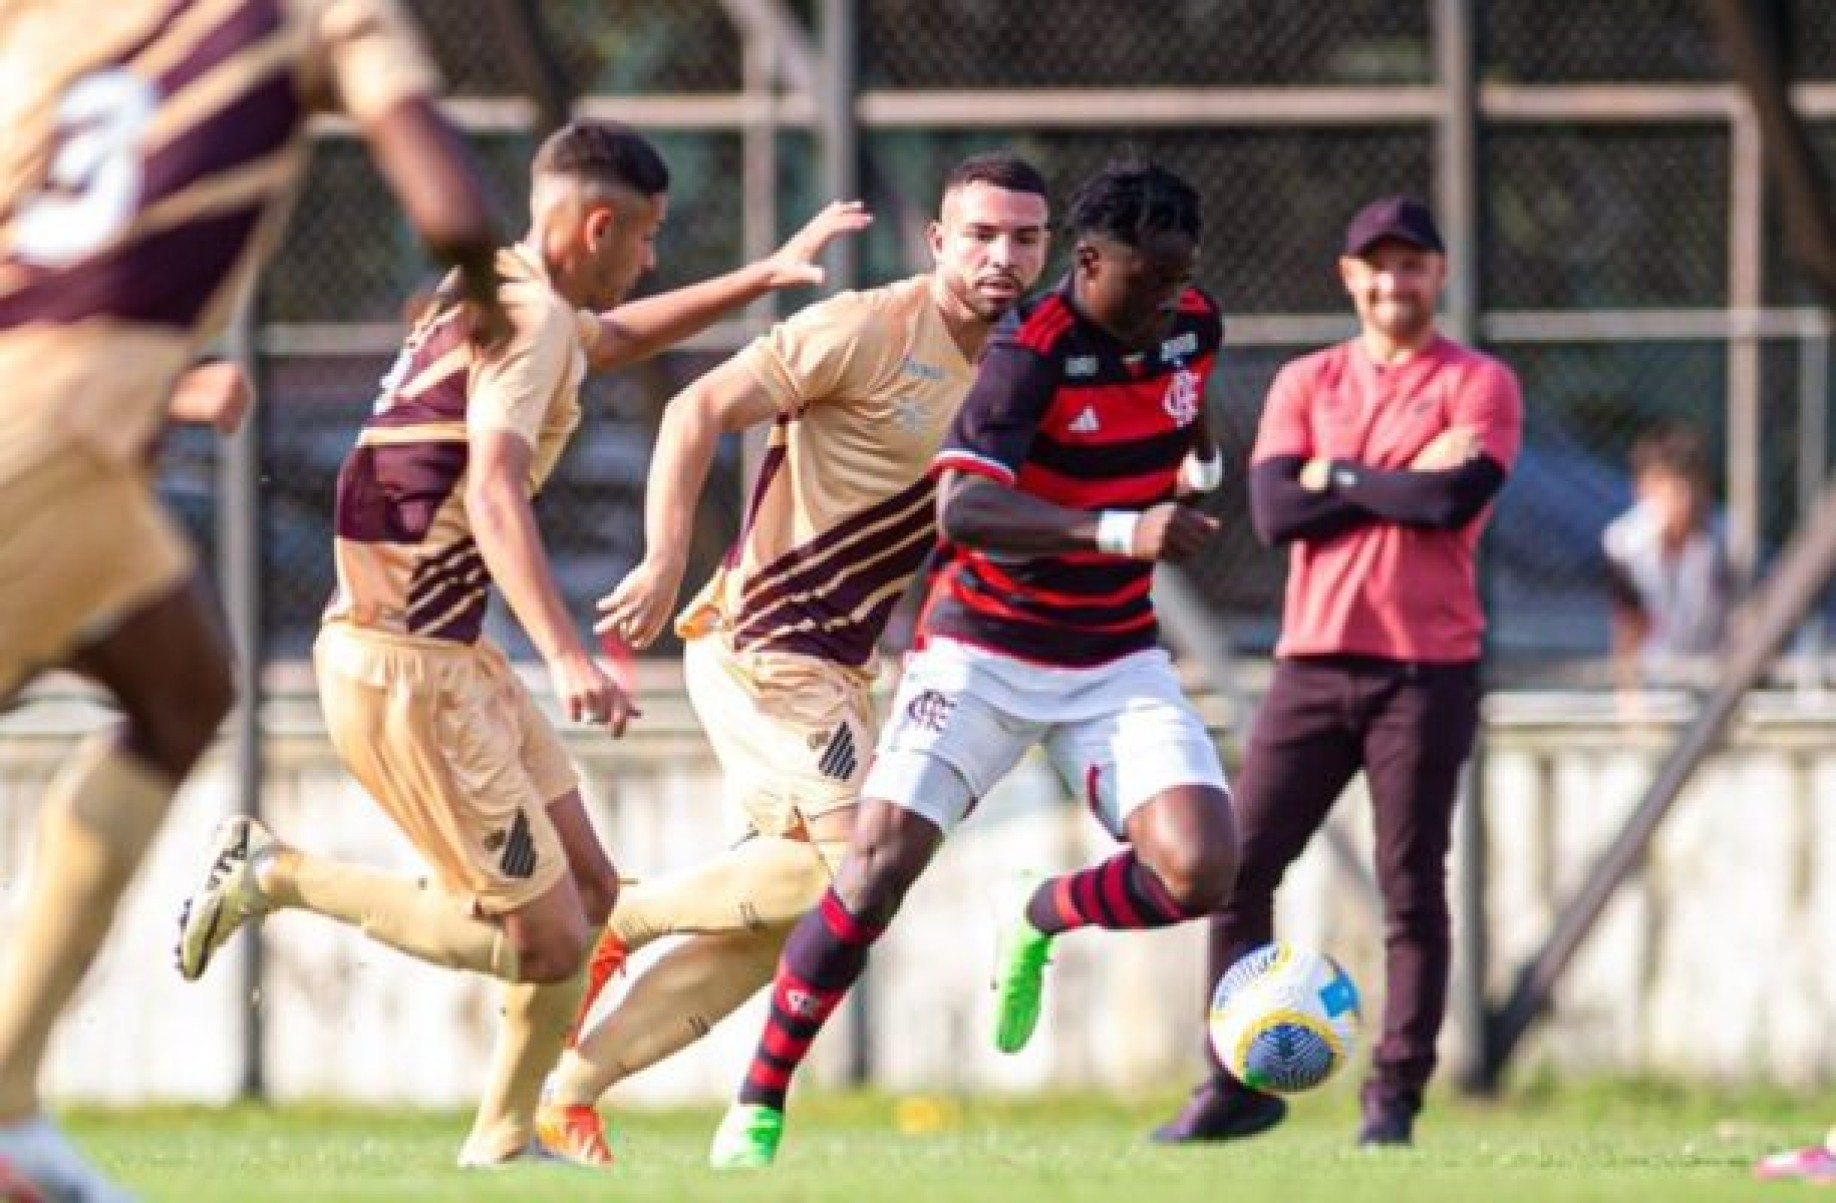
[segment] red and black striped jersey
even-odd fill
[[[1217,303],[1199,289],[1185,291],[1172,330],[1154,352],[1133,352],[1076,310],[1069,284],[1022,307],[993,338],[948,439],[933,462],[934,469],[974,473],[1061,506],[1090,510],[1141,510],[1172,499],[1224,333]],[[1088,666],[1151,647],[1159,635],[1151,600],[1152,564],[1097,552],[1018,557],[946,544],[920,629],[920,637],[949,637],[1052,666]]]

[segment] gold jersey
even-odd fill
[[[0,0],[0,232],[0,474],[4,481],[76,442],[115,463],[140,457],[162,421],[173,383],[228,317],[256,267],[275,245],[307,162],[306,118],[315,110],[339,108],[360,121],[375,118],[407,98],[432,94],[440,82],[396,0]]]

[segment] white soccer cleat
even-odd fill
[[[262,892],[255,872],[255,863],[278,845],[272,833],[255,818],[239,815],[225,819],[219,827],[203,884],[184,904],[179,917],[179,935],[176,953],[178,971],[188,982],[201,977],[214,955],[244,923],[263,917],[273,906]]]
[[[15,1124],[0,1125],[0,1199],[20,1203],[133,1203],[134,1197],[111,1182],[85,1160],[47,1118],[38,1116]]]

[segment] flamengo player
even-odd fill
[[[993,343],[935,466],[943,472],[937,511],[947,553],[874,761],[847,856],[819,906],[793,930],[775,976],[768,1022],[737,1100],[716,1132],[709,1159],[718,1168],[764,1167],[777,1155],[789,1082],[820,1027],[865,966],[867,954],[949,831],[1034,743],[1042,744],[1068,785],[1129,848],[1106,863],[1041,883],[1009,926],[997,975],[1001,1014],[996,1044],[1008,1052],[1024,1046],[1037,1020],[1046,952],[1056,935],[1080,927],[1151,929],[1206,914],[1229,894],[1237,851],[1230,802],[1214,746],[1159,648],[1150,592],[1154,560],[1184,560],[1216,529],[1213,519],[1174,501],[1223,331],[1216,305],[1191,285],[1201,227],[1198,196],[1182,179],[1157,166],[1110,167],[1087,182],[1072,205],[1073,267],[1067,284],[1031,306]]]

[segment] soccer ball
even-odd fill
[[[1361,1017],[1359,993],[1350,976],[1329,956],[1280,941],[1252,950],[1232,966],[1221,979],[1212,1000],[1207,1028],[1217,1056],[1234,1077],[1253,1089],[1276,1093],[1292,1093],[1314,1088],[1330,1077],[1352,1054]]]

